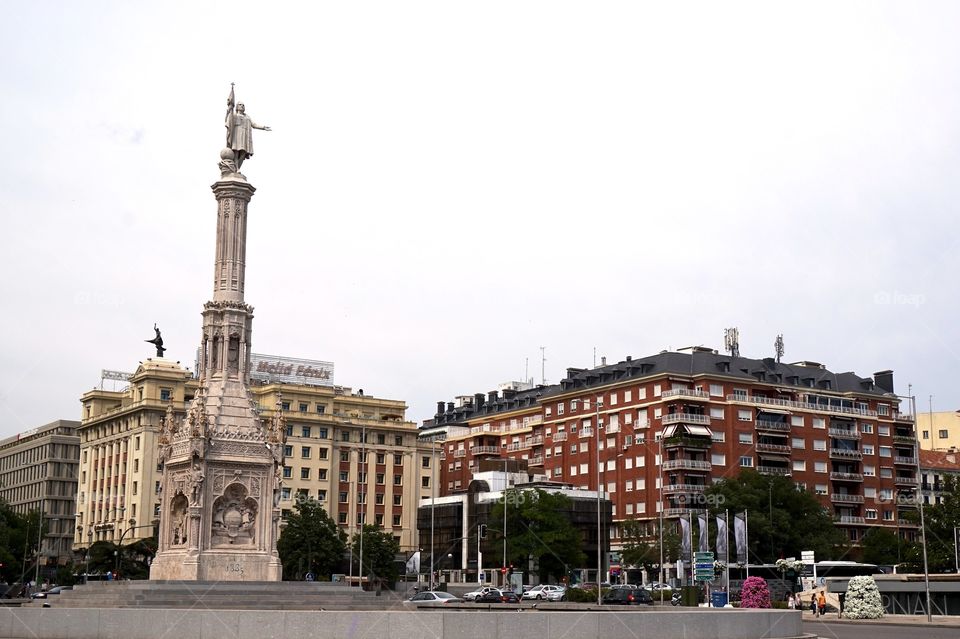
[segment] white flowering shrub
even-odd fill
[[[857,576],[850,578],[845,598],[843,613],[845,618],[858,619],[877,619],[882,617],[884,611],[881,597],[873,576]]]

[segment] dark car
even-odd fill
[[[491,590],[477,597],[475,601],[478,603],[519,603],[520,601],[519,597],[512,591],[492,589]]]
[[[652,597],[648,591],[644,589],[622,588],[612,589],[602,598],[602,604],[613,605],[638,605],[642,604],[653,605],[654,601]]]
[[[56,586],[46,591],[42,591],[31,594],[31,598],[38,599],[44,599],[48,597],[48,595],[55,595],[59,594],[64,591],[73,589],[69,586]]]

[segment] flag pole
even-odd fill
[[[748,512],[745,508],[744,513],[744,522],[745,552],[746,578],[749,578],[750,574],[749,567],[749,535],[748,516]]]
[[[725,509],[725,514],[726,528],[725,533],[727,537],[725,549],[725,562],[726,566],[725,571],[725,582],[728,604],[730,600],[729,565],[729,509]]]

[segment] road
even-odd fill
[[[829,619],[825,621],[803,621],[803,631],[826,639],[901,639],[919,637],[926,639],[956,639],[960,634],[960,629],[953,627],[902,626],[873,623],[863,625],[851,623],[832,623]]]

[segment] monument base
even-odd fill
[[[282,566],[278,557],[255,553],[242,553],[231,551],[206,550],[201,554],[192,554],[185,552],[162,552],[157,554],[150,567],[150,580],[202,581],[256,581],[261,582],[280,581],[282,576]]]

